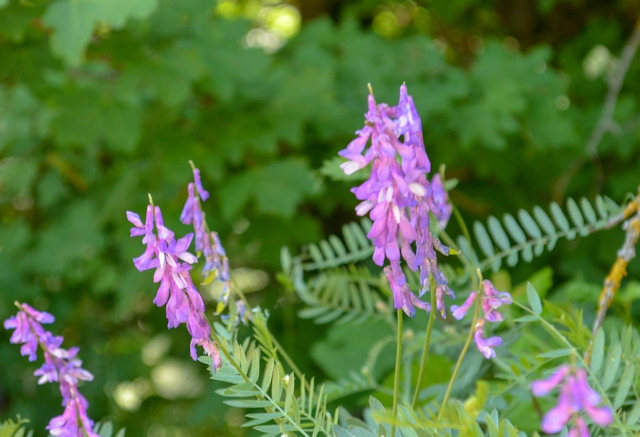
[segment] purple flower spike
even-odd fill
[[[433,212],[444,223],[448,218],[447,199],[439,178],[434,178],[434,188],[427,178],[431,165],[424,147],[421,122],[412,99],[405,86],[401,85],[398,105],[377,104],[372,93],[368,97],[368,110],[364,127],[355,133],[359,135],[343,150],[338,153],[348,160],[340,166],[347,175],[371,165],[371,174],[368,180],[351,190],[360,202],[356,207],[356,213],[361,216],[368,213],[373,223],[368,235],[374,246],[373,261],[382,267],[387,259],[389,264],[384,270],[394,296],[394,306],[412,317],[415,313],[415,306],[430,311],[430,305],[423,302],[409,288],[402,267],[402,259],[412,271],[420,271],[420,297],[429,287],[429,279],[433,275],[437,285],[437,309],[445,316],[444,296],[453,294],[437,264],[436,249],[447,256],[449,249],[434,238],[429,229],[429,211]]]
[[[37,357],[38,348],[42,349],[45,363],[33,373],[38,377],[38,384],[50,382],[57,382],[63,399],[62,404],[65,408],[62,415],[52,418],[46,428],[51,435],[67,437],[100,437],[93,430],[93,421],[87,416],[88,402],[79,391],[77,386],[80,381],[90,381],[94,378],[90,373],[82,368],[82,361],[76,358],[79,348],[75,347],[65,349],[61,347],[64,338],[58,336],[54,336],[43,328],[41,324],[53,323],[54,318],[51,314],[36,310],[27,304],[16,303],[19,309],[18,314],[4,321],[5,329],[14,329],[10,341],[15,344],[22,344],[21,355],[28,355],[30,361],[34,361]]]
[[[580,437],[589,437],[590,435],[586,422],[580,413],[584,411],[598,426],[609,426],[613,420],[613,412],[607,407],[597,407],[602,398],[588,385],[586,370],[582,369],[573,369],[568,365],[563,365],[554,372],[548,379],[535,381],[530,385],[534,396],[542,396],[547,394],[557,386],[562,384],[557,405],[544,415],[540,428],[546,433],[559,433],[566,425],[572,421],[574,425],[569,431],[569,436]]]
[[[169,329],[185,323],[192,338],[190,346],[190,356],[197,361],[196,345],[201,346],[212,359],[214,370],[220,367],[221,361],[217,347],[211,339],[211,328],[204,314],[205,308],[204,303],[200,294],[193,283],[190,272],[197,259],[188,249],[193,239],[193,234],[189,234],[177,240],[173,231],[164,226],[161,210],[156,206],[148,205],[147,210],[147,219],[144,227],[145,231],[141,233],[142,226],[139,218],[135,213],[127,212],[127,216],[134,227],[131,232],[132,236],[145,235],[143,242],[147,247],[140,257],[134,258],[134,264],[139,271],[155,269],[153,279],[159,286],[153,302],[158,306],[165,306]]]
[[[216,233],[208,231],[205,219],[205,215],[201,206],[201,201],[206,201],[210,194],[203,188],[200,177],[200,171],[193,167],[194,182],[188,184],[188,197],[180,217],[181,222],[188,225],[193,225],[195,236],[195,247],[198,254],[202,253],[205,258],[205,263],[202,270],[203,275],[207,276],[211,274],[215,275],[215,278],[223,284],[223,290],[219,300],[226,305],[228,300],[230,287],[229,288],[230,277],[228,260],[224,249]]]

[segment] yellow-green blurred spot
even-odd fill
[[[383,10],[374,17],[373,24],[373,29],[378,33],[383,36],[388,37],[392,37],[397,35],[401,29],[400,24],[396,15],[392,12],[388,10]]]
[[[290,5],[284,5],[279,7],[269,8],[265,22],[266,26],[271,30],[286,38],[289,38],[296,34],[300,29],[301,19],[299,11],[294,7]]]

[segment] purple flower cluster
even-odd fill
[[[547,379],[532,382],[531,388],[534,395],[539,397],[547,394],[562,383],[558,400],[558,404],[543,417],[541,427],[544,432],[550,434],[559,432],[573,419],[573,426],[569,432],[569,437],[589,437],[590,433],[585,420],[579,413],[583,410],[597,424],[601,426],[607,426],[613,422],[613,412],[607,407],[598,407],[601,401],[600,396],[589,386],[585,369],[573,369],[568,365],[562,365]]]
[[[209,232],[205,220],[203,211],[200,204],[208,199],[209,194],[202,186],[199,169],[193,167],[194,182],[188,183],[188,197],[180,217],[181,222],[188,225],[193,225],[195,236],[195,247],[198,254],[202,253],[206,259],[202,271],[204,275],[214,274],[217,280],[222,283],[223,289],[219,300],[226,306],[230,290],[229,283],[230,279],[228,258],[216,232]]]
[[[82,368],[82,361],[76,357],[80,348],[74,347],[67,349],[61,347],[63,340],[62,336],[54,336],[41,325],[53,323],[54,317],[49,313],[37,311],[27,304],[16,303],[19,309],[18,314],[4,321],[5,329],[14,330],[10,339],[12,344],[21,344],[21,355],[28,356],[29,361],[36,361],[38,348],[42,349],[45,363],[33,373],[39,377],[38,384],[49,382],[58,382],[63,401],[64,411],[62,415],[52,418],[46,428],[51,435],[65,437],[99,437],[93,430],[93,421],[87,416],[88,402],[79,391],[77,386],[79,381],[89,381],[94,378],[90,373]]]
[[[474,328],[474,340],[479,351],[488,359],[495,357],[496,354],[494,348],[502,343],[502,338],[495,336],[489,338],[485,338],[484,333],[485,320],[494,323],[502,321],[503,317],[499,310],[500,306],[513,303],[510,293],[498,291],[489,280],[482,281],[482,292],[473,291],[461,306],[453,305],[451,309],[453,317],[459,320],[465,317],[468,311],[478,298],[481,304],[484,316],[479,318],[476,322]]]
[[[430,182],[427,178],[431,166],[424,147],[421,122],[413,101],[404,84],[400,88],[399,105],[376,104],[373,94],[368,96],[368,108],[364,127],[356,132],[358,136],[339,154],[348,160],[340,166],[346,174],[351,174],[371,164],[371,173],[369,180],[351,190],[361,202],[356,208],[356,213],[361,216],[368,213],[374,224],[368,234],[374,245],[373,261],[383,267],[386,258],[390,264],[383,269],[393,292],[395,306],[411,316],[415,314],[415,306],[430,311],[430,305],[420,300],[409,288],[401,263],[401,257],[412,271],[420,271],[420,297],[428,290],[431,275],[435,278],[438,308],[445,315],[444,295],[454,296],[438,266],[435,249],[448,256],[450,250],[434,238],[429,229],[429,212],[433,213],[441,226],[446,225],[451,213],[451,207],[448,203],[446,192],[438,175]],[[371,147],[364,151],[369,142]]]
[[[212,359],[214,368],[220,367],[221,361],[217,347],[210,337],[211,331],[210,326],[204,314],[205,308],[202,298],[192,281],[190,271],[197,258],[188,251],[194,235],[190,233],[177,240],[173,232],[164,225],[160,208],[150,204],[147,208],[145,223],[143,224],[138,214],[127,211],[127,218],[134,226],[131,230],[131,237],[144,236],[142,241],[147,247],[142,255],[134,259],[134,264],[139,271],[155,269],[153,280],[160,283],[157,293],[153,301],[158,306],[166,306],[166,313],[169,328],[173,328],[185,323],[192,338],[190,345],[190,354],[193,359],[197,361],[196,345],[200,345]]]

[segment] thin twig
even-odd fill
[[[636,22],[632,33],[622,49],[620,57],[614,71],[611,75],[608,81],[608,89],[598,121],[591,132],[585,144],[584,149],[587,155],[576,158],[570,165],[569,170],[555,183],[554,192],[554,197],[559,198],[566,190],[568,184],[579,170],[583,167],[587,160],[597,157],[597,149],[604,136],[608,132],[618,132],[619,128],[614,121],[613,117],[618,98],[622,88],[628,70],[640,44],[640,17]]]
[[[629,39],[622,50],[620,58],[608,82],[608,90],[600,117],[589,138],[585,146],[586,151],[588,156],[592,157],[597,154],[597,148],[605,133],[614,129],[615,124],[613,118],[614,112],[621,89],[626,75],[640,43],[640,19],[637,19],[634,29]]]

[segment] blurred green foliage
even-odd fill
[[[318,169],[352,138],[366,108],[367,83],[371,83],[379,101],[395,102],[399,85],[406,82],[423,119],[427,150],[435,167],[446,163],[448,176],[461,181],[451,197],[467,218],[480,218],[575,195],[591,197],[600,192],[620,201],[638,185],[640,172],[639,60],[632,61],[614,113],[614,126],[598,146],[598,156],[590,156],[584,145],[598,121],[611,74],[640,9],[637,1],[542,0],[526,2],[451,1],[445,2],[381,1],[221,2],[202,0],[73,1],[0,0],[0,315],[4,318],[14,312],[13,300],[27,301],[58,316],[55,326],[69,344],[80,345],[85,365],[97,378],[83,388],[95,419],[106,417],[135,436],[190,435],[241,435],[242,414],[225,408],[213,392],[204,369],[185,370],[187,336],[181,329],[166,335],[163,311],[151,306],[154,290],[150,274],[138,274],[130,260],[142,251],[138,241],[130,241],[124,210],[143,211],[149,191],[163,208],[167,222],[180,233],[189,231],[177,222],[190,176],[189,158],[199,166],[212,197],[205,205],[210,225],[219,231],[234,266],[277,272],[280,247],[319,239],[354,218],[350,182],[333,181]],[[250,299],[273,310],[272,325],[296,358],[324,375],[344,339],[339,329],[325,333],[296,318],[290,296],[262,279]],[[602,280],[623,235],[614,233],[564,245],[552,255],[514,272],[514,284],[551,262],[557,283],[580,279],[588,288],[565,286],[557,299],[568,302]],[[55,387],[37,387],[32,372],[15,347],[2,340],[0,350],[4,378],[0,382],[0,417],[28,416],[34,429],[40,431],[59,406]],[[200,389],[176,393],[162,385],[180,378],[196,381]],[[632,319],[636,291],[627,291],[628,298],[617,311]],[[345,370],[358,365],[348,357]]]

